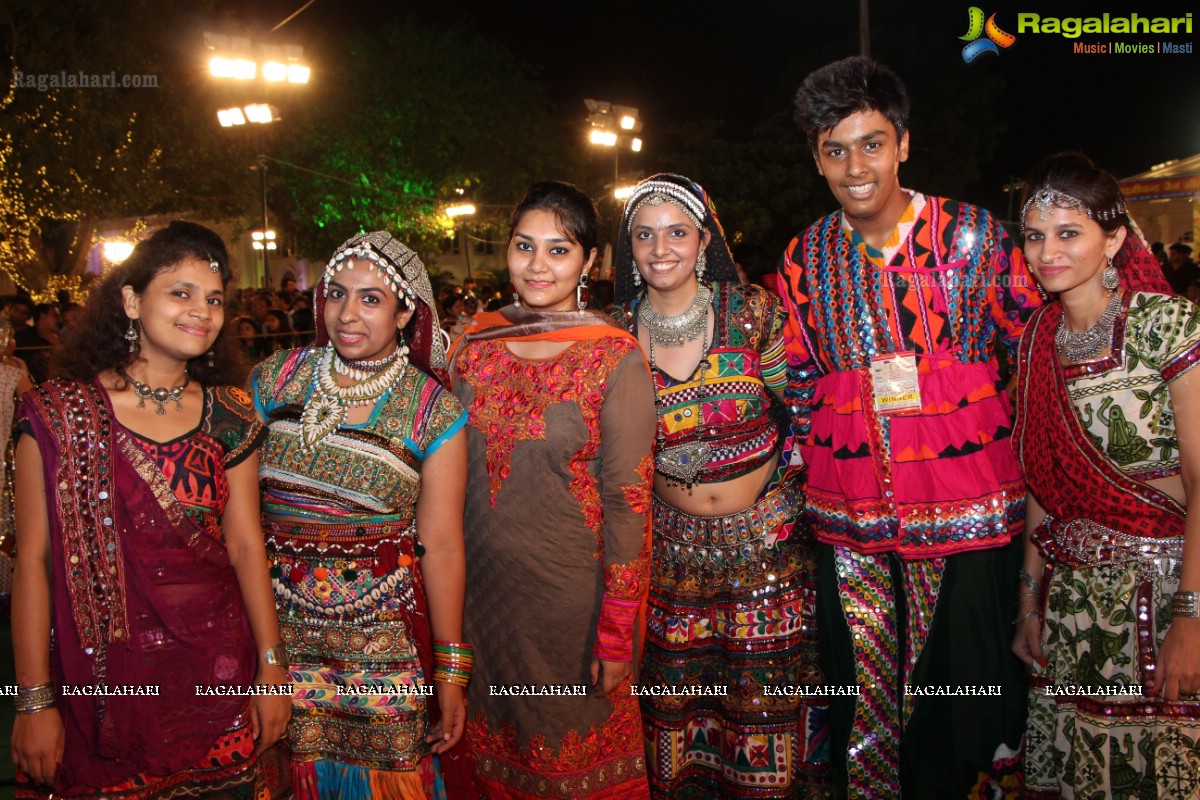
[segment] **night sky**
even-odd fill
[[[804,74],[823,63],[858,52],[858,4],[856,0],[775,0],[562,2],[450,0],[424,1],[318,0],[276,36],[307,45],[324,59],[335,31],[369,32],[390,21],[459,25],[495,39],[533,68],[572,132],[583,125],[585,96],[638,107],[645,126],[647,166],[654,166],[656,133],[684,121],[724,120],[723,136],[746,136],[765,114],[790,107],[791,96]],[[889,64],[907,82],[914,104],[959,102],[937,88],[949,77],[966,92],[975,80],[999,86],[995,111],[1000,124],[999,146],[981,168],[984,176],[968,188],[968,198],[1004,210],[1001,184],[1028,171],[1043,156],[1062,149],[1081,149],[1120,178],[1141,172],[1162,161],[1200,153],[1200,53],[1176,55],[1073,54],[1072,40],[1055,34],[1022,34],[1011,47],[966,65],[961,55],[972,0],[871,0],[872,55]],[[1200,3],[1173,0],[1101,0],[1095,3],[1046,0],[975,0],[1007,32],[1017,34],[1017,13],[1030,12],[1045,16],[1178,16],[1193,12],[1192,35],[1084,35],[1075,41],[1189,42],[1200,51]],[[256,3],[254,11],[230,10],[250,25],[274,26],[302,3],[273,1]],[[913,158],[934,158],[957,143],[935,131],[913,129]]]

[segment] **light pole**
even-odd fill
[[[617,188],[620,180],[619,157],[622,146],[628,146],[631,152],[641,152],[643,141],[638,135],[643,127],[636,108],[618,105],[588,98],[584,100],[589,113],[587,119],[588,139],[591,144],[612,148],[614,155],[614,174],[613,189]]]
[[[461,237],[463,245],[466,264],[466,279],[472,279],[472,273],[470,251],[470,242],[465,228],[466,217],[476,214],[476,207],[468,202],[450,206],[445,209],[445,214],[455,222],[456,235]],[[463,224],[460,229],[458,222],[459,217],[463,218]]]
[[[246,124],[265,125],[280,120],[278,110],[273,106],[262,104],[244,106],[243,108],[223,108],[216,113],[223,128]],[[249,169],[259,172],[262,227],[264,234],[269,230],[267,195],[267,155],[261,154],[257,157],[256,164]],[[261,251],[262,255],[263,288],[269,288],[268,256],[265,244]]]
[[[246,37],[233,37],[204,32],[205,44],[210,53],[209,70],[213,78],[241,81],[252,81],[260,76],[267,85],[277,83],[299,85],[307,84],[311,77],[311,68],[302,62],[303,48],[296,45],[276,45],[253,41]],[[257,126],[270,124],[280,119],[279,110],[273,105],[265,103],[253,103],[242,106],[217,110],[218,121],[222,127],[244,126],[248,123]],[[269,288],[268,250],[275,248],[274,234],[269,228],[267,197],[267,155],[260,154],[251,169],[259,172],[262,226],[261,230],[262,240],[255,239],[255,249],[262,251],[262,287]],[[275,28],[280,27],[292,18],[294,14]]]
[[[268,251],[274,248],[274,232],[270,230],[269,225],[267,197],[267,159],[265,155],[258,155],[257,165],[260,181],[262,228],[262,248],[263,288],[270,288],[270,282],[268,266]]]

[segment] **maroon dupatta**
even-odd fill
[[[98,385],[54,379],[23,395],[18,418],[27,420],[42,457],[52,552],[53,639],[51,669],[65,730],[65,754],[54,779],[55,791],[65,794],[111,786],[142,771],[166,776],[195,765],[248,704],[245,696],[208,693],[204,687],[242,687],[253,682],[257,659],[236,577],[224,545],[193,522],[155,463],[116,421],[104,390]],[[84,694],[67,694],[66,687],[87,687]],[[98,690],[133,693],[96,697]]]
[[[1069,397],[1063,365],[1060,363],[1053,337],[1063,309],[1060,303],[1049,304],[1035,313],[1024,332],[1018,357],[1017,414],[1013,442],[1029,488],[1043,508],[1060,524],[1083,518],[1130,535],[1149,538],[1181,537],[1184,532],[1185,508],[1174,499],[1145,482],[1126,475],[1090,438]],[[1123,313],[1114,330],[1114,356],[1122,346],[1125,317]],[[1127,311],[1128,293],[1124,299]]]

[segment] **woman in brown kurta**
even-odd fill
[[[640,714],[630,686],[640,641],[649,564],[649,484],[654,425],[653,396],[647,367],[636,340],[599,314],[586,311],[586,275],[596,256],[596,216],[589,198],[567,184],[537,183],[515,209],[507,260],[518,301],[496,313],[481,314],[456,348],[452,369],[455,393],[470,415],[466,526],[468,581],[464,630],[478,654],[469,695],[469,728],[478,786],[488,798],[648,798]]]

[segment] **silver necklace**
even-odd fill
[[[344,422],[348,407],[373,404],[393,389],[403,375],[408,365],[408,359],[403,349],[386,367],[369,379],[345,387],[338,385],[334,377],[336,349],[330,344],[316,367],[317,380],[301,416],[301,448],[308,449]]]
[[[1066,326],[1066,316],[1064,312],[1059,321],[1055,334],[1055,345],[1060,356],[1064,356],[1070,362],[1077,362],[1094,360],[1108,347],[1112,345],[1114,325],[1120,310],[1120,295],[1116,292],[1112,292],[1108,303],[1097,322],[1083,332],[1072,332]]]
[[[144,408],[147,399],[156,405],[156,415],[165,415],[165,405],[170,402],[174,402],[176,411],[183,411],[181,400],[183,392],[189,384],[190,376],[185,372],[183,383],[178,386],[170,388],[162,387],[153,388],[133,378],[122,368],[119,373],[129,384],[132,391],[138,398],[137,408]]]
[[[647,327],[666,347],[676,347],[707,333],[707,312],[713,296],[710,288],[705,283],[698,283],[697,291],[688,308],[679,315],[671,316],[664,315],[654,309],[647,296],[639,306],[639,322]]]
[[[655,349],[655,331],[648,327],[647,332],[649,343],[649,360],[655,383],[656,432],[655,463],[657,471],[685,485],[690,493],[697,477],[710,461],[712,452],[708,444],[702,441],[666,447],[663,421],[664,411],[664,401],[657,388],[658,377],[661,373],[656,364]],[[708,361],[709,341],[706,315],[704,321],[702,351],[699,367],[701,374],[696,400],[697,428],[701,427],[703,422],[699,417],[705,397],[705,377],[710,365]]]

